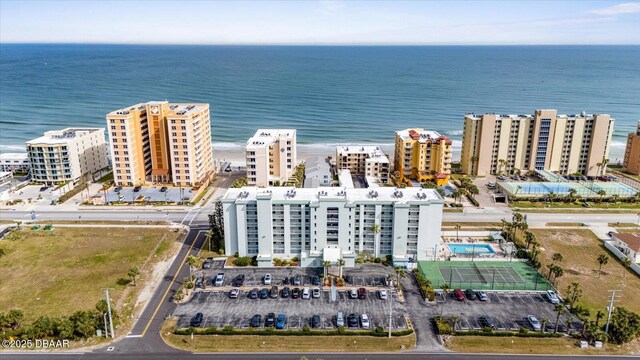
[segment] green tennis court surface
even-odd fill
[[[552,288],[545,278],[541,275],[535,269],[523,262],[500,262],[488,261],[476,262],[466,261],[444,262],[420,261],[418,265],[419,270],[432,282],[434,288],[439,289],[445,282],[451,288],[497,290],[546,290]]]

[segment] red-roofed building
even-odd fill
[[[636,263],[640,263],[640,234],[624,233],[612,233],[612,238],[615,242],[615,246],[633,262]]]
[[[425,131],[424,129],[414,128],[396,132],[394,163],[394,170],[398,175],[397,183],[406,183],[411,179],[419,182],[432,181],[441,186],[448,182],[451,171],[451,159],[452,161],[451,149],[452,141],[446,137],[434,131]]]

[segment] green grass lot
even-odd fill
[[[599,211],[614,212],[618,211],[623,212],[636,211],[640,210],[640,203],[636,202],[621,202],[615,203],[605,202],[601,203],[592,201],[588,201],[591,207],[587,208],[581,206],[582,203],[573,203],[555,202],[551,203],[547,202],[513,201],[508,205],[512,208],[517,209],[523,209],[524,211],[528,211],[528,209],[538,209],[552,212],[553,210],[560,209],[564,210],[567,209],[571,209],[573,213],[574,211],[583,212],[595,212]]]
[[[625,269],[615,256],[609,252],[591,231],[587,229],[531,229],[540,244],[541,252],[540,260],[542,264],[541,270],[546,277],[548,270],[546,265],[551,263],[551,258],[555,252],[563,255],[564,259],[559,265],[565,270],[564,275],[558,279],[557,287],[561,295],[564,295],[569,284],[576,282],[580,283],[583,289],[582,303],[591,309],[591,314],[594,319],[597,310],[606,311],[609,289],[618,289],[622,291],[620,299],[616,301],[617,306],[623,306],[640,313],[640,277],[631,270]],[[603,253],[609,256],[609,263],[602,267],[602,275],[598,279],[598,267],[597,256]]]
[[[638,354],[640,341],[636,340],[630,343],[620,346],[613,344],[606,343],[603,348],[599,349],[592,347],[585,349],[579,349],[577,339],[567,338],[530,338],[508,337],[464,336],[456,336],[448,339],[445,346],[450,349],[457,352],[472,353],[496,353],[519,354],[530,354],[585,355],[614,354],[618,355],[629,354]]]
[[[59,316],[68,315],[77,310],[93,309],[97,302],[104,297],[104,288],[112,288],[111,295],[115,303],[124,295],[128,301],[132,292],[141,290],[153,264],[167,256],[181,234],[166,228],[125,228],[111,227],[107,228],[72,227],[68,228],[55,228],[51,231],[40,230],[32,231],[27,229],[10,233],[0,242],[0,246],[6,254],[0,258],[0,310],[5,312],[14,309],[22,309],[28,322],[40,316]],[[134,266],[140,268],[141,274],[137,279],[137,287],[130,286],[127,271]],[[142,266],[148,260],[147,266]]]
[[[458,282],[454,281],[450,284],[448,279],[444,279],[438,267],[467,267],[471,268],[474,262],[468,261],[455,261],[447,262],[419,261],[418,268],[427,278],[431,280],[435,289],[439,289],[442,283],[446,283],[452,288],[459,288],[464,289],[471,288],[477,290],[483,289],[487,290],[491,290],[493,285],[493,290],[505,290],[509,289],[520,290],[547,290],[550,286],[545,278],[541,276],[535,269],[523,262],[515,261],[511,262],[507,261],[487,261],[477,262],[476,265],[480,267],[487,266],[510,267],[526,282],[521,285],[493,283],[490,281],[486,283],[475,282],[473,283],[465,282]]]

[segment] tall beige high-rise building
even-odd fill
[[[411,179],[421,182],[429,180],[433,180],[439,185],[447,184],[451,170],[452,155],[451,152],[452,141],[446,137],[434,131],[429,131],[419,128],[413,128],[400,131],[396,131],[395,140],[394,163],[394,171],[398,173],[401,182]]]
[[[123,186],[143,185],[150,182],[161,184],[173,184],[174,186],[195,187],[205,184],[211,177],[214,171],[211,135],[209,104],[171,103],[164,101],[149,101],[114,111],[106,115],[108,128],[115,184]]]
[[[297,156],[296,133],[296,129],[258,129],[254,135],[248,141],[246,147],[246,161],[248,185],[262,187],[271,186],[284,183],[294,174],[297,163]]]
[[[633,174],[640,175],[640,121],[638,121],[636,133],[629,133],[625,152],[623,165],[627,171]]]
[[[91,179],[93,175],[100,176],[99,172],[109,166],[104,132],[104,128],[67,128],[62,130],[50,131],[45,132],[43,136],[26,142],[27,151],[30,162],[32,180],[49,185],[55,185],[61,182],[76,181],[83,179]]]
[[[535,170],[547,170],[564,174],[580,173],[586,175],[597,175],[604,174],[608,160],[610,143],[613,131],[614,120],[607,114],[558,115],[556,110],[536,110],[533,115],[501,115],[491,114],[477,115],[471,114],[465,115],[461,163],[462,172],[473,175],[484,176],[490,174],[520,172]]]

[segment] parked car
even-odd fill
[[[269,290],[266,288],[264,288],[260,290],[260,294],[259,295],[260,299],[267,299],[269,296]]]
[[[202,324],[203,318],[203,314],[199,312],[195,316],[191,318],[190,322],[190,326],[193,327],[200,327]]]
[[[487,185],[488,188],[494,188],[496,187],[496,183],[494,182],[488,182]]]
[[[262,322],[262,316],[258,314],[257,314],[253,316],[250,321],[250,326],[253,327],[260,327],[260,326]]]
[[[229,292],[229,298],[236,299],[234,298],[238,298],[239,293],[239,289],[235,288]]]
[[[118,186],[114,188],[114,192],[117,192],[122,191],[122,186]]]
[[[41,192],[43,192],[47,190],[48,188],[48,186],[43,186],[38,190]]]
[[[349,314],[347,319],[348,327],[358,327],[358,318],[355,314],[351,313],[353,314]]]
[[[159,191],[161,192],[165,192],[167,191],[167,187],[166,186],[162,186]]]
[[[342,312],[338,312],[336,318],[336,325],[337,327],[344,326],[345,324],[345,320]]]
[[[525,319],[526,321],[534,331],[540,331],[541,329],[541,325],[539,321],[536,317],[532,315],[528,315]]]
[[[381,300],[387,300],[388,296],[387,291],[386,289],[381,289],[378,291],[378,295]]]
[[[559,304],[560,302],[560,300],[556,292],[552,290],[547,290],[546,292],[546,296],[550,303],[555,304]]]
[[[585,202],[582,203],[582,206],[588,208],[593,206],[589,203],[585,201]]]
[[[194,284],[196,288],[204,288],[204,279],[205,278],[197,276],[195,280],[195,284]]]
[[[506,180],[506,177],[502,175],[501,175],[497,177],[499,181],[500,180],[502,181]]]
[[[475,291],[473,291],[472,289],[469,289],[465,290],[466,299],[471,300],[476,300],[477,297]]]
[[[202,268],[205,269],[210,269],[211,267],[211,262],[209,260],[205,260],[204,262],[203,260]]]
[[[284,298],[289,298],[290,294],[290,290],[289,287],[284,287],[281,292],[281,297]]]
[[[356,299],[358,296],[358,290],[356,288],[352,288],[350,291],[350,298],[352,299]]]
[[[302,285],[302,279],[300,275],[297,275],[293,277],[292,284],[296,286],[298,286]]]
[[[294,288],[291,293],[291,297],[292,299],[296,299],[300,298],[301,293],[299,288]]]
[[[245,275],[243,274],[239,274],[241,275],[236,276],[233,281],[233,286],[239,287],[244,285]]]
[[[264,285],[271,285],[272,279],[271,273],[270,275],[269,273],[264,276],[263,281]]]
[[[349,284],[353,283],[353,277],[351,275],[347,275],[346,277],[345,275],[345,282]]]
[[[265,319],[265,327],[267,327],[274,326],[276,321],[276,317],[275,313],[268,313]]]
[[[456,300],[460,301],[464,301],[465,299],[464,293],[463,293],[461,289],[454,289],[453,295],[454,294]]]
[[[321,278],[317,275],[312,278],[312,284],[316,286],[322,285],[321,284]]]
[[[553,322],[550,321],[546,323],[545,327],[545,331],[547,332],[551,332],[555,331],[556,324]],[[562,332],[565,333],[567,332],[567,328],[564,324],[560,323],[558,325],[558,332]]]
[[[477,292],[478,299],[481,301],[488,301],[489,299],[487,293],[483,291],[478,291],[480,292]]]
[[[321,292],[319,288],[314,288],[312,291],[312,296],[315,300],[316,299],[321,297]]]
[[[361,324],[362,328],[367,329],[369,328],[370,324],[369,319],[367,314],[362,314],[361,317]]]
[[[311,327],[314,328],[319,328],[321,324],[320,316],[318,315],[313,315],[311,321]]]
[[[310,289],[307,287],[305,287],[302,292],[302,299],[310,299]]]
[[[215,280],[214,286],[218,286],[217,287],[225,285],[224,284],[224,273],[218,273],[215,279]]]
[[[283,285],[288,285],[289,283],[289,279],[286,275],[283,280]]]
[[[286,324],[286,316],[283,314],[279,314],[276,321],[276,326],[275,324],[276,329],[284,329],[284,328]]]
[[[141,190],[141,186],[136,186],[135,188],[134,186],[133,192],[139,192]]]
[[[279,290],[277,286],[272,286],[269,296],[272,298],[277,298],[279,294]]]
[[[478,318],[478,322],[481,327],[483,328],[487,327],[492,329],[496,329],[498,327],[497,326],[493,318],[489,316],[482,316]]]
[[[258,293],[259,291],[256,287],[249,292],[248,297],[251,299],[257,299],[258,297]]]
[[[358,291],[358,298],[362,300],[366,299],[366,289],[364,288],[359,288]]]

